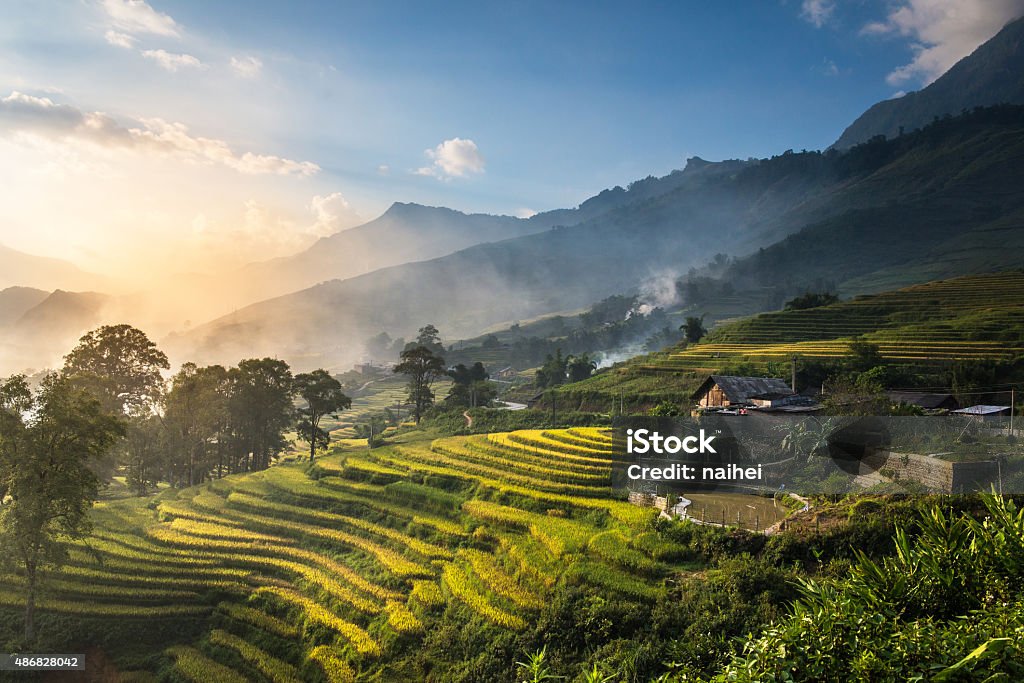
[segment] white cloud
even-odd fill
[[[107,30],[104,36],[107,43],[114,46],[128,49],[132,48],[134,43],[136,40],[133,36],[112,30]]]
[[[904,0],[892,10],[884,21],[871,22],[863,27],[862,34],[900,36],[910,39],[914,56],[911,62],[895,69],[887,77],[887,82],[894,87],[908,83],[929,84],[943,74],[953,65],[995,34],[1009,21],[1024,14],[1024,0]]]
[[[171,72],[175,72],[182,68],[197,68],[202,69],[206,67],[200,60],[193,56],[188,54],[171,53],[161,49],[155,50],[145,50],[141,52],[142,56],[146,58],[154,61],[162,68]]]
[[[310,230],[314,234],[318,236],[326,236],[360,224],[364,221],[339,191],[326,195],[315,195],[310,202],[310,210],[314,217],[314,223]]]
[[[118,148],[176,157],[191,163],[219,164],[245,174],[265,174],[310,176],[321,170],[315,163],[247,152],[238,154],[223,140],[193,136],[183,123],[168,122],[158,118],[139,120],[135,126],[125,126],[103,112],[85,112],[69,105],[56,103],[48,98],[32,96],[15,91],[0,100],[0,132],[23,133],[39,136],[46,140],[61,140],[87,143],[105,148]]]
[[[537,214],[537,211],[533,209],[525,207],[521,207],[515,211],[515,216],[522,219],[527,219]]]
[[[102,6],[114,26],[130,34],[141,33],[173,37],[179,36],[179,25],[169,15],[156,11],[145,0],[102,0]]]
[[[835,4],[833,0],[803,0],[801,7],[801,17],[818,28],[822,28],[829,20],[833,14],[835,9]]]
[[[820,73],[826,76],[837,76],[840,74],[840,70],[833,60],[825,58],[820,68]]]
[[[456,177],[463,177],[470,173],[483,173],[485,168],[485,162],[476,144],[473,140],[455,137],[444,141],[432,149],[425,150],[425,155],[433,161],[433,165],[420,168],[414,172],[418,175],[427,175],[445,179]]]
[[[382,164],[378,166],[377,171],[378,175],[383,176],[388,176],[390,173],[390,166],[386,164]]]
[[[262,70],[263,64],[261,60],[254,56],[247,55],[238,57],[234,56],[230,57],[230,65],[236,74],[244,78],[254,78],[258,76]]]

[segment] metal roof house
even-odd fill
[[[1009,416],[1011,411],[1010,406],[988,405],[976,405],[965,408],[951,411],[952,414],[972,417],[979,420],[986,420]]]
[[[765,402],[771,405],[775,402],[793,396],[795,393],[783,379],[774,378],[726,376],[722,375],[710,375],[691,397],[700,407],[724,407],[732,405],[754,405]]]

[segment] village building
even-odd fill
[[[710,375],[694,393],[691,398],[702,408],[725,408],[737,406],[775,407],[796,394],[784,380],[776,378],[727,376],[723,375]]]
[[[988,405],[976,405],[965,408],[951,411],[951,414],[969,417],[985,422],[992,421],[998,421],[1002,418],[1009,417],[1011,411],[1010,406]]]
[[[509,366],[496,371],[492,375],[492,379],[499,380],[513,380],[519,375],[514,366]]]
[[[926,410],[956,410],[960,408],[959,401],[951,393],[937,393],[914,391],[905,391],[895,390],[887,392],[887,397],[895,404],[904,404],[917,406]]]

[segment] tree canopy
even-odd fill
[[[432,405],[434,400],[434,394],[431,388],[434,381],[445,374],[445,368],[444,359],[425,346],[414,346],[403,351],[401,355],[401,362],[394,367],[394,372],[405,375],[410,379],[407,386],[408,392],[408,401],[414,405],[414,419],[418,424],[425,409]]]
[[[447,375],[452,378],[453,384],[446,400],[451,404],[470,407],[485,406],[496,397],[496,392],[492,384],[488,381],[490,376],[482,362],[477,361],[470,367],[460,363],[447,371]]]
[[[0,384],[0,547],[4,548],[1,561],[15,563],[26,578],[25,640],[30,644],[34,638],[35,599],[43,569],[61,565],[67,555],[61,539],[80,537],[90,529],[88,511],[97,496],[100,481],[89,465],[91,460],[101,457],[125,434],[124,419],[107,411],[95,396],[57,374],[46,376],[35,395],[30,391],[23,376],[12,377]]]
[[[82,336],[77,345],[65,358],[63,373],[73,381],[93,393],[108,411],[126,415],[138,415],[150,412],[159,400],[163,383],[161,372],[170,368],[168,358],[141,330],[126,324],[103,326]]]
[[[707,329],[703,326],[704,316],[687,316],[683,325],[679,328],[684,334],[687,342],[692,343],[699,342],[707,333]]]
[[[323,417],[351,407],[351,399],[342,392],[341,384],[324,369],[317,369],[310,373],[302,373],[295,376],[294,387],[296,394],[306,402],[306,406],[298,408],[298,418],[297,431],[300,437],[309,443],[310,449],[309,461],[313,463],[317,449],[326,449],[329,443],[329,434],[319,426]]]

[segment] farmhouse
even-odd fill
[[[926,410],[957,410],[960,406],[954,395],[947,393],[935,393],[912,391],[891,391],[886,393],[891,402],[917,406]]]
[[[774,378],[726,376],[721,375],[710,375],[691,397],[702,408],[756,405],[755,406],[768,408],[778,406],[791,399],[795,393],[782,379]]]

